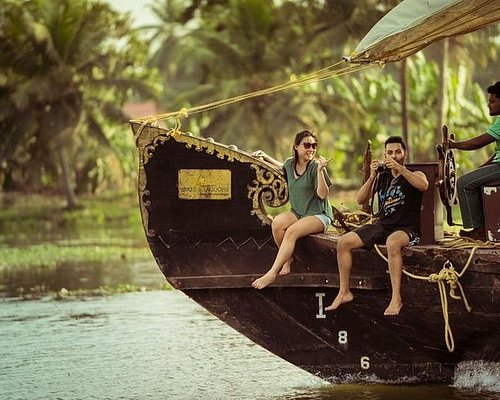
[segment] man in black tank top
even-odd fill
[[[423,193],[428,187],[428,182],[424,173],[420,171],[410,171],[404,165],[407,155],[406,146],[402,138],[398,136],[391,136],[386,140],[383,165],[375,159],[370,165],[371,173],[369,178],[358,191],[357,200],[358,204],[366,203],[373,195],[377,196],[379,206],[378,219],[375,223],[362,226],[340,237],[337,244],[337,260],[339,269],[340,285],[338,294],[330,306],[324,309],[328,311],[337,309],[341,305],[350,301],[354,298],[349,286],[352,263],[352,250],[363,247],[370,249],[376,244],[385,244],[387,248],[389,269],[392,289],[391,300],[383,315],[398,315],[402,307],[401,288],[401,279],[403,263],[401,249],[406,246],[418,244],[420,237],[420,216]]]

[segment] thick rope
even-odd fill
[[[403,269],[405,275],[414,279],[426,281],[432,283],[437,283],[439,290],[441,304],[444,322],[444,328],[445,342],[450,353],[453,352],[455,347],[453,335],[449,321],[448,304],[448,300],[446,292],[446,284],[449,284],[449,293],[450,297],[456,300],[462,299],[466,310],[470,312],[471,308],[466,297],[464,289],[459,280],[465,273],[471,264],[475,251],[480,248],[493,248],[497,247],[495,243],[478,241],[466,238],[461,238],[453,235],[449,238],[439,242],[442,247],[462,249],[472,249],[466,262],[460,273],[457,272],[449,259],[443,265],[441,271],[425,276],[420,276],[409,272]],[[344,213],[344,222],[348,221],[352,221],[354,226],[360,226],[371,221],[371,215],[362,212],[358,213]],[[378,245],[374,245],[377,252],[387,263],[387,258],[381,251]],[[460,296],[456,294],[457,287],[460,292]]]
[[[212,102],[189,108],[183,108],[178,111],[149,116],[141,118],[132,119],[131,122],[137,122],[145,125],[160,120],[177,119],[184,118],[189,115],[211,110],[220,107],[225,106],[252,98],[269,94],[310,83],[318,82],[336,76],[340,76],[364,69],[370,68],[374,65],[362,65],[348,64],[348,66],[334,70],[334,68],[341,64],[345,64],[344,60],[337,63],[314,72],[307,74],[300,78],[296,78],[293,74],[287,82],[268,88],[255,91],[230,98]]]
[[[482,247],[491,247],[488,243],[483,246],[476,244],[472,249],[464,268],[458,274],[450,260],[447,260],[443,265],[442,269],[437,273],[430,274],[429,276],[421,276],[413,274],[403,269],[404,274],[414,279],[426,281],[438,284],[444,323],[444,328],[445,342],[450,353],[453,352],[455,347],[453,335],[449,321],[448,304],[448,299],[446,293],[446,284],[448,284],[450,288],[449,294],[451,298],[458,300],[462,299],[465,307],[468,312],[470,312],[471,308],[468,302],[462,285],[459,280],[467,270],[472,261],[475,251]],[[377,245],[374,246],[379,255],[388,263],[388,259],[381,251]],[[460,296],[455,293],[457,287],[460,291]]]
[[[181,119],[188,117],[188,112],[186,108],[182,108],[182,109],[178,111],[177,116],[173,117],[175,121],[175,126],[167,131],[171,135],[175,135],[181,132]],[[144,119],[140,126],[135,134],[134,138],[136,145],[139,138],[142,132],[146,125],[156,121],[149,119]],[[140,122],[140,120],[130,120],[133,122]]]

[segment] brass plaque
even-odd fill
[[[204,169],[180,169],[178,172],[178,191],[180,199],[193,200],[220,200],[231,199],[231,170]]]

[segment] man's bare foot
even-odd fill
[[[384,312],[384,315],[389,316],[398,315],[402,307],[402,303],[401,300],[395,301],[397,300],[391,300],[390,304],[389,305]]]
[[[293,260],[293,258],[290,258],[282,267],[280,271],[279,272],[280,275],[285,275],[290,273],[290,267]]]
[[[269,271],[266,274],[257,279],[252,282],[252,286],[257,289],[262,289],[270,284],[276,279],[277,275],[276,273]]]
[[[334,300],[331,305],[325,308],[325,311],[331,311],[335,310],[341,305],[345,303],[347,303],[353,300],[353,295],[351,291],[344,293],[340,293],[340,291]]]

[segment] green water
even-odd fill
[[[447,399],[487,400],[500,399],[500,369],[498,365],[465,365],[457,375],[453,385],[400,386],[379,384],[329,384],[272,355],[219,321],[178,291],[157,289],[165,287],[165,279],[160,273],[146,245],[134,194],[125,196],[86,200],[84,208],[74,211],[64,211],[56,199],[10,196],[1,198],[0,221],[0,394],[1,400],[64,399],[256,399],[428,400]]]
[[[401,386],[377,384],[347,384],[331,385],[276,357],[248,340],[209,314],[178,290],[137,292],[110,296],[72,298],[57,301],[49,297],[34,301],[0,300],[0,391],[2,400],[61,399],[304,399],[324,400],[328,399],[349,400],[489,400],[500,399],[499,368],[482,369],[476,366],[460,373],[453,386],[439,385]]]

